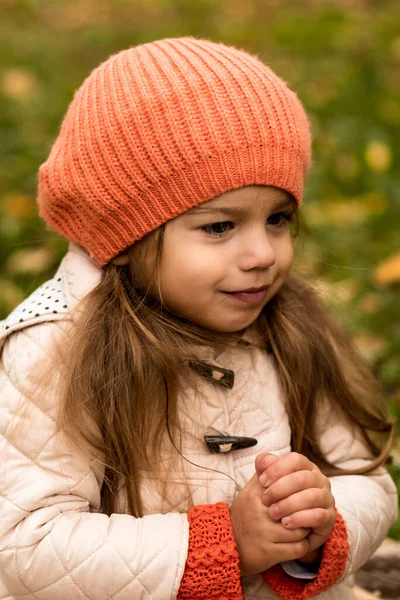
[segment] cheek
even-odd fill
[[[288,273],[292,265],[294,256],[294,251],[292,242],[291,238],[289,238],[283,242],[279,250],[278,255],[279,256],[278,263],[278,267],[280,271],[284,274]]]
[[[180,250],[179,252],[172,252],[165,256],[161,263],[160,276],[161,282],[167,285],[173,285],[179,286],[179,282],[184,282],[187,284],[195,284],[204,274],[204,267],[200,255],[189,251]]]
[[[162,300],[171,312],[191,318],[194,310],[197,313],[201,313],[205,306],[211,299],[215,286],[215,282],[213,278],[213,274],[208,271],[207,266],[201,258],[198,253],[194,253],[184,252],[182,248],[182,251],[168,254],[161,263],[160,274],[160,289]]]
[[[194,288],[199,288],[203,284],[219,281],[222,261],[216,260],[216,253],[214,248],[204,246],[191,242],[186,243],[183,239],[179,245],[173,244],[168,244],[168,240],[163,249],[160,272],[161,280],[166,285],[170,285],[175,282],[176,287],[181,281]]]
[[[167,252],[161,261],[160,270],[160,289],[163,300],[170,310],[178,313],[186,310],[188,306],[194,297],[199,297],[201,288],[201,273],[199,269],[199,261],[196,262],[195,257],[192,257],[190,253],[184,252],[182,248],[179,252],[175,251]]]

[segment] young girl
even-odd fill
[[[74,96],[49,157],[39,170],[39,211],[49,226],[70,240],[70,248],[54,278],[39,288],[2,323],[1,409],[0,598],[33,600],[232,599],[305,598],[315,596],[331,600],[352,598],[351,576],[379,545],[396,517],[396,490],[383,465],[389,453],[391,429],[376,382],[306,282],[290,272],[293,256],[292,240],[309,165],[311,141],[308,120],[295,93],[254,55],[220,44],[188,37],[156,41],[117,53],[93,71]]]

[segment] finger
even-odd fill
[[[283,518],[281,522],[284,527],[288,529],[307,528],[311,528],[315,534],[324,535],[332,529],[335,519],[334,512],[332,509],[316,508],[296,512]]]
[[[312,532],[310,528],[304,528],[288,529],[283,526],[280,522],[270,523],[268,538],[271,542],[278,543],[289,543],[301,540],[310,535]]]
[[[262,499],[264,504],[270,505],[290,496],[291,495],[309,488],[318,488],[326,490],[330,495],[330,487],[329,482],[325,476],[318,470],[308,471],[310,470],[303,470],[283,476],[275,482],[270,485],[263,493]]]
[[[326,533],[328,534],[323,535],[319,535],[317,534],[311,533],[307,538],[309,542],[309,552],[321,547],[325,542],[329,536],[330,532],[330,531]]]
[[[267,487],[282,477],[298,471],[307,470],[311,471],[314,470],[319,470],[317,466],[304,456],[298,453],[293,452],[284,456],[279,460],[270,465],[266,470],[259,478],[260,484]]]
[[[276,503],[272,504],[269,508],[269,514],[273,520],[280,520],[284,517],[300,511],[307,510],[313,508],[323,508],[328,509],[334,506],[334,501],[332,496],[327,489],[313,488],[309,488],[291,495]]]
[[[289,543],[275,543],[274,548],[276,558],[278,563],[290,560],[295,560],[299,559],[307,553],[309,549],[309,542],[307,538],[300,541]]]
[[[257,476],[260,476],[264,471],[266,469],[274,463],[278,461],[279,457],[270,453],[262,453],[256,456],[255,463],[255,467]]]

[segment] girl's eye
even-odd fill
[[[224,235],[234,227],[234,224],[230,221],[226,221],[222,222],[218,222],[203,226],[201,229],[209,236],[220,237]]]
[[[290,213],[281,212],[271,215],[267,220],[268,225],[279,226],[277,227],[284,226],[284,225],[292,220],[292,214]]]

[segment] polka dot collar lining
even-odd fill
[[[69,312],[61,266],[53,278],[43,284],[38,288],[26,299],[4,320],[0,322],[0,340],[6,337],[10,332],[25,328],[25,327],[46,321],[59,320],[57,319],[64,318],[65,314]]]

